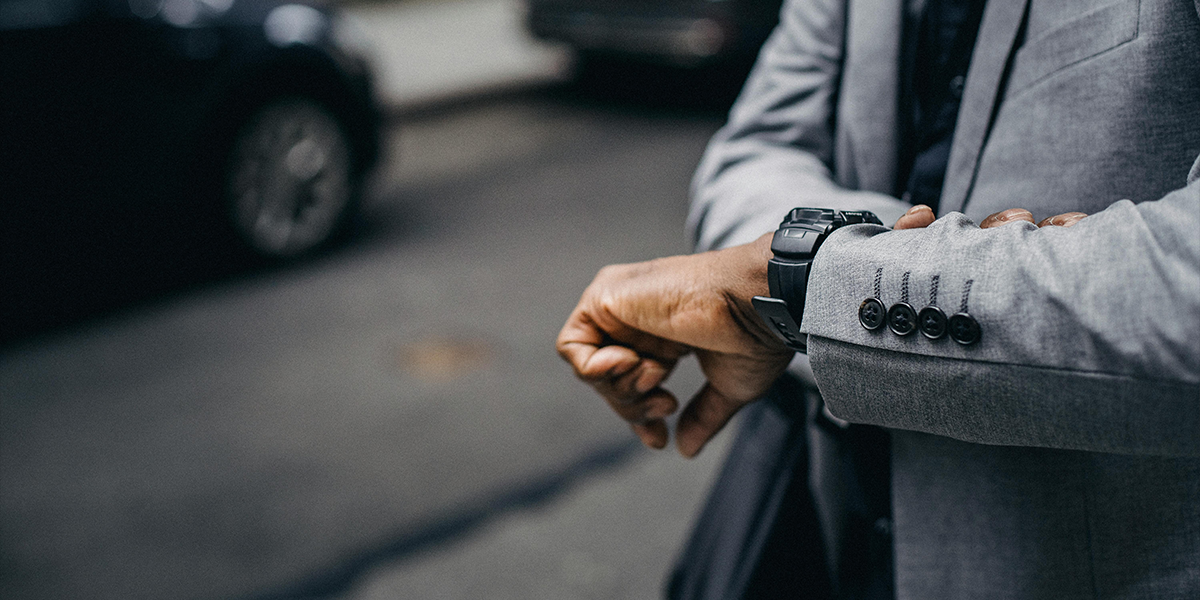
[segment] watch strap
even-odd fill
[[[769,325],[774,333],[784,342],[787,347],[799,352],[806,352],[805,336],[800,333],[799,325],[794,320],[785,301],[770,297],[756,296],[752,298],[752,303],[756,311],[765,323]]]
[[[771,297],[753,297],[752,302],[759,315],[788,347],[800,352],[806,352],[806,337],[800,333],[812,260],[820,246],[831,232],[845,225],[865,223],[883,224],[871,211],[841,211],[817,208],[796,208],[791,211],[774,234],[771,246],[773,256],[768,263],[768,283]]]
[[[777,257],[768,260],[768,281],[771,297],[782,300],[786,303],[793,320],[798,324],[802,323],[807,286],[812,259],[794,260],[781,259]]]

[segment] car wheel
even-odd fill
[[[225,181],[228,215],[235,234],[254,253],[267,258],[286,258],[301,255],[322,245],[336,233],[348,217],[355,192],[355,172],[350,142],[338,119],[319,103],[305,98],[291,97],[274,100],[251,114],[234,136],[226,169]]]

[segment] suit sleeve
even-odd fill
[[[1159,200],[1137,204],[1122,200],[1068,228],[1037,228],[1025,222],[984,230],[955,212],[924,230],[892,231],[876,226],[852,226],[834,233],[821,248],[814,263],[803,322],[814,373],[830,411],[845,420],[943,435],[969,442],[1167,456],[1200,456],[1200,158],[1188,177],[1188,185]],[[948,315],[966,311],[981,325],[979,342],[965,346],[946,338],[930,340],[918,332],[900,337],[886,327],[871,332],[859,324],[858,309],[864,299],[877,296],[888,307],[905,300],[917,310],[935,304]]]
[[[843,51],[845,0],[788,0],[782,9],[780,25],[766,43],[727,124],[712,139],[693,180],[688,228],[699,251],[745,243],[775,229],[789,210],[799,205],[874,211],[886,222],[894,222],[909,205],[884,194],[848,190],[837,185],[832,174],[835,107]]]

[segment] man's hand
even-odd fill
[[[770,255],[770,233],[750,244],[696,255],[670,257],[642,263],[608,266],[599,272],[560,332],[556,346],[560,355],[570,363],[578,377],[592,385],[618,415],[629,422],[641,441],[649,447],[663,448],[669,439],[665,419],[679,407],[675,396],[661,386],[680,358],[694,352],[708,381],[684,409],[677,423],[676,444],[681,454],[692,458],[742,406],[761,396],[786,368],[794,353],[777,340],[753,310],[751,297],[768,294],[766,267]]]
[[[592,385],[618,415],[626,420],[647,447],[664,448],[669,436],[664,418],[678,410],[678,399],[661,386],[680,358],[695,352],[708,382],[686,406],[677,423],[676,445],[683,456],[693,457],[741,407],[764,394],[794,356],[768,329],[753,309],[750,299],[756,295],[768,295],[766,268],[770,253],[770,233],[750,244],[702,254],[670,257],[637,264],[611,266],[601,269],[560,332],[556,345],[559,353],[572,366],[578,377]],[[936,220],[931,208],[918,204],[898,220],[894,229],[923,228]],[[1034,222],[1031,212],[1012,208],[989,216],[980,225],[983,229],[1017,221]],[[1043,220],[1038,226],[1071,226],[1087,215],[1068,213]]]
[[[906,229],[924,228],[931,224],[936,218],[931,208],[924,205],[915,205],[907,213],[898,219],[893,229],[899,230]],[[1023,221],[1031,223],[1035,222],[1032,213],[1025,209],[1015,208],[991,214],[980,223],[980,228],[992,228],[1014,222]],[[1037,223],[1037,227],[1055,226],[1070,227],[1088,215],[1078,212],[1069,212],[1049,217]]]

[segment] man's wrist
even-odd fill
[[[726,260],[722,261],[717,269],[726,270],[729,276],[727,286],[722,289],[725,299],[741,317],[742,324],[757,338],[765,344],[783,349],[782,344],[767,323],[763,322],[757,313],[752,300],[756,296],[764,296],[769,294],[768,272],[768,262],[773,256],[771,249],[772,233],[767,233],[751,242],[719,251],[725,254]]]
[[[770,256],[767,261],[767,277],[769,294],[752,297],[753,308],[765,324],[789,347],[799,352],[806,352],[806,337],[801,331],[809,277],[813,260],[825,239],[842,226],[863,223],[880,223],[877,217],[869,211],[843,211],[821,208],[796,208],[790,212],[772,236],[769,249]]]
[[[770,232],[761,236],[749,244],[749,250],[754,253],[751,258],[754,263],[751,279],[754,283],[753,293],[744,299],[748,304],[752,296],[769,294],[768,267],[769,260],[773,257],[771,246],[774,233]]]

